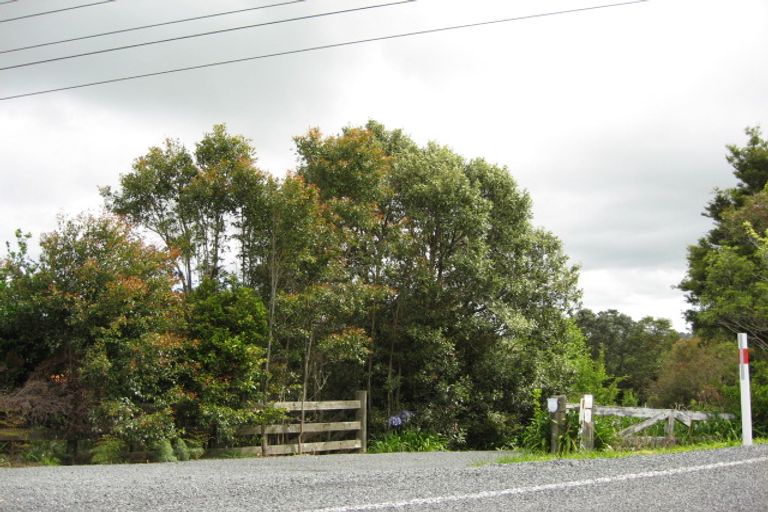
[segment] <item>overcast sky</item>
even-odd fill
[[[102,205],[97,186],[114,185],[135,159],[167,137],[178,138],[191,148],[216,122],[252,139],[262,168],[280,176],[296,165],[291,138],[316,125],[327,135],[374,118],[392,129],[401,128],[421,144],[434,139],[468,158],[480,157],[507,167],[534,201],[534,222],[560,236],[573,262],[580,264],[585,306],[597,310],[614,308],[638,318],[647,315],[669,318],[679,330],[685,329],[683,295],[673,288],[685,274],[687,245],[695,242],[711,225],[700,213],[714,188],[735,184],[725,157],[725,144],[745,144],[744,127],[762,124],[768,130],[768,3],[764,0],[653,0],[640,3],[315,51],[0,102],[0,240],[10,240],[18,227],[38,235],[55,227],[57,213],[73,215],[88,209],[97,213]],[[396,5],[0,71],[0,97],[209,63],[442,27],[604,5],[598,0],[419,0]],[[120,0],[54,14],[4,21],[25,15],[90,3],[96,0],[18,0],[0,5],[0,51],[106,31],[282,2],[278,0]],[[0,53],[0,67],[152,40],[378,4],[387,0],[307,0],[268,9],[22,51]]]

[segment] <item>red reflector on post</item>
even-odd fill
[[[740,364],[748,365],[749,363],[749,352],[747,348],[743,348],[745,349],[740,349]]]

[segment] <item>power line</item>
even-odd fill
[[[138,79],[221,66],[257,60],[303,53],[337,48],[341,47],[409,37],[498,24],[566,14],[578,13],[609,8],[626,6],[648,2],[650,0],[634,0],[625,2],[535,14],[516,17],[499,19],[467,24],[450,26],[376,37],[330,44],[236,59],[226,60],[156,72],[133,75],[32,92],[0,97],[0,101],[4,101],[45,94],[133,80]]]
[[[30,14],[10,18],[0,19],[0,23],[4,23],[26,19],[36,17],[59,13],[63,12],[95,6],[103,4],[115,2],[117,0],[104,0],[100,1],[87,4],[83,4],[74,6]]]
[[[102,54],[177,41],[208,36],[285,23],[319,18],[392,6],[415,2],[417,0],[399,0],[399,1],[328,12],[321,13],[254,24],[210,31],[181,36],[126,45],[69,55],[45,59],[1,67],[0,71],[16,69],[77,58]]]
[[[304,2],[307,0],[291,0],[282,2],[254,7],[211,14],[169,21],[99,33],[90,35],[71,38],[20,47],[7,50],[0,50],[0,54],[9,53],[66,43],[113,35],[146,29],[207,19],[246,12]],[[15,2],[19,0],[7,0]]]
[[[18,1],[19,0],[3,0],[5,1],[0,1],[0,5],[11,3]]]

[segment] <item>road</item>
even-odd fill
[[[638,456],[626,458],[544,462],[504,465],[478,463],[496,461],[498,452],[311,456],[258,459],[210,460],[165,464],[0,469],[0,510],[37,511],[43,510],[70,511],[278,511],[347,512],[372,510],[541,511],[607,510],[612,512],[649,510],[728,511],[768,511],[768,445],[659,456]]]

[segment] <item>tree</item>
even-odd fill
[[[735,369],[733,344],[725,342],[705,342],[698,338],[677,340],[663,363],[658,379],[651,387],[651,405],[659,407],[671,407],[694,408],[704,406],[722,406],[726,404],[726,398],[724,394],[724,387],[735,383],[737,373]]]
[[[186,327],[188,339],[180,360],[184,367],[179,379],[179,399],[175,405],[180,425],[188,431],[204,435],[207,441],[219,444],[233,441],[237,434],[237,427],[258,422],[260,418],[256,411],[263,406],[264,397],[261,388],[266,347],[266,313],[263,303],[254,290],[232,281],[223,285],[211,280],[206,280],[186,297],[188,312]]]
[[[390,414],[403,407],[418,407],[422,424],[448,435],[459,445],[469,440],[477,447],[491,438],[486,427],[489,421],[502,433],[486,445],[492,445],[510,432],[499,418],[524,418],[532,385],[563,389],[575,382],[580,365],[572,361],[545,372],[555,356],[564,360],[577,353],[584,354],[583,338],[571,335],[567,314],[577,302],[576,269],[569,267],[559,241],[548,232],[531,227],[530,198],[518,188],[508,171],[479,159],[468,161],[447,148],[434,143],[419,147],[398,131],[391,132],[371,121],[365,127],[344,129],[339,136],[324,137],[316,130],[297,140],[300,159],[299,175],[318,188],[338,237],[344,279],[386,288],[388,300],[370,303],[368,312],[352,322],[373,340],[367,375],[374,413]],[[492,383],[504,382],[503,391]],[[518,375],[520,367],[531,370]]]
[[[247,258],[250,262],[246,283],[260,290],[267,304],[267,339],[264,386],[266,391],[267,379],[271,378],[271,366],[275,344],[278,299],[281,293],[294,293],[303,289],[319,278],[327,264],[328,232],[323,215],[323,210],[316,188],[306,184],[302,178],[295,176],[288,176],[281,182],[269,179],[258,195],[254,194],[247,198],[244,204],[242,221],[247,230],[247,237],[243,239],[243,247],[247,249]]]
[[[249,227],[242,221],[243,209],[248,207],[247,197],[258,194],[266,178],[255,166],[254,150],[245,137],[227,134],[225,125],[217,125],[196,144],[194,156],[177,141],[166,140],[163,147],[152,147],[147,154],[134,162],[132,172],[121,175],[119,190],[113,191],[109,186],[100,189],[108,210],[150,230],[159,236],[168,249],[179,257],[178,271],[185,291],[191,292],[197,275],[197,280],[222,278],[222,268],[234,217],[239,217],[240,241],[247,239],[247,235],[241,231]],[[241,271],[246,272],[246,261],[241,259]]]
[[[188,190],[198,171],[189,152],[178,141],[166,139],[163,147],[152,147],[146,155],[135,160],[132,172],[120,177],[120,191],[113,191],[109,186],[100,189],[108,210],[150,230],[159,236],[168,249],[178,252],[180,262],[177,268],[185,291],[191,291],[193,283],[193,264],[195,255],[194,238],[194,221],[189,203],[191,199]]]
[[[692,307],[686,314],[698,333],[711,338],[727,333],[746,332],[759,344],[768,349],[768,324],[763,320],[768,307],[768,296],[765,292],[768,266],[760,250],[760,238],[768,227],[768,193],[764,189],[768,180],[768,141],[763,139],[759,128],[747,128],[748,141],[745,147],[728,146],[729,154],[726,158],[733,168],[735,176],[739,181],[735,188],[717,191],[714,199],[707,207],[705,214],[713,219],[715,225],[710,232],[695,245],[688,247],[688,273],[680,285]]]
[[[587,308],[578,312],[575,318],[579,327],[585,335],[593,360],[603,358],[606,371],[618,379],[618,386],[623,390],[632,390],[642,402],[648,398],[650,386],[658,377],[662,363],[674,343],[680,336],[673,330],[669,320],[645,317],[638,321],[615,310],[602,311],[596,314]]]
[[[2,308],[9,315],[5,317],[4,343],[13,350],[30,354],[23,373],[14,384],[24,381],[31,402],[43,404],[54,400],[63,404],[53,408],[55,415],[35,418],[39,423],[59,428],[71,438],[99,431],[105,424],[93,410],[109,401],[120,400],[131,410],[134,418],[151,416],[162,412],[165,393],[172,387],[174,358],[170,355],[178,344],[172,335],[181,311],[179,297],[171,290],[175,281],[172,260],[168,254],[142,242],[128,224],[112,217],[81,217],[69,220],[62,219],[57,230],[42,236],[40,260],[33,263],[24,256],[24,245],[4,262],[4,298],[13,300],[21,290],[28,294],[18,305]]]

